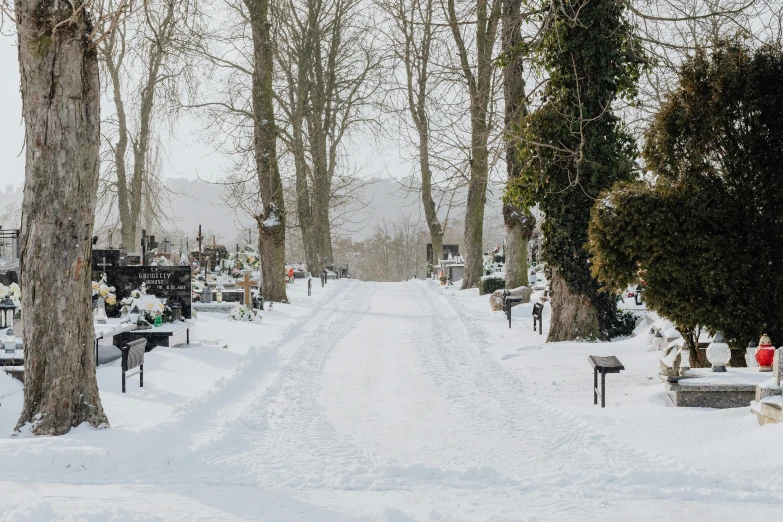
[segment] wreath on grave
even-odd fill
[[[160,318],[159,323],[169,323],[173,321],[173,315],[170,307],[154,295],[146,293],[146,284],[143,282],[139,288],[131,292],[131,296],[122,300],[123,310],[123,316],[127,314],[128,322],[135,322],[140,329],[149,328],[156,323],[156,319]]]
[[[244,305],[238,305],[228,316],[228,320],[241,321],[252,322],[256,322],[261,320],[261,316],[257,315],[257,311]]]

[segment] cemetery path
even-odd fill
[[[574,412],[551,400],[549,389],[533,383],[534,365],[515,375],[492,355],[491,337],[482,322],[449,290],[425,282],[367,283],[343,281],[330,288],[329,298],[305,302],[309,310],[287,326],[278,339],[249,350],[230,375],[213,390],[184,405],[167,422],[149,430],[78,431],[69,437],[4,441],[0,446],[0,485],[12,498],[43,495],[61,510],[78,512],[80,503],[122,504],[121,510],[97,510],[93,520],[395,520],[596,520],[610,514],[621,520],[659,520],[662,516],[734,521],[760,503],[779,513],[783,492],[776,482],[730,474],[679,460],[663,452],[644,451],[630,438],[608,429],[611,418]],[[513,344],[526,346],[541,342],[536,333],[515,329]],[[36,503],[37,509],[11,520],[40,520],[58,518]],[[24,485],[14,482],[18,468],[26,470]]]

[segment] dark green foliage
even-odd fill
[[[615,297],[610,293],[602,292],[599,284],[590,274],[590,255],[585,247],[591,207],[599,193],[619,181],[632,179],[634,170],[635,144],[612,109],[619,97],[630,100],[636,96],[636,82],[645,63],[643,53],[633,27],[625,18],[625,4],[614,0],[551,0],[544,5],[545,15],[552,19],[537,57],[540,65],[549,73],[550,79],[544,91],[542,105],[530,115],[516,133],[522,144],[519,151],[522,162],[522,172],[518,182],[508,187],[506,201],[527,209],[537,204],[545,216],[543,258],[548,265],[556,268],[572,293],[586,298],[596,308],[599,317],[598,332],[587,332],[585,336],[605,339],[626,333],[627,324],[618,317]]]
[[[479,291],[479,295],[490,294],[497,290],[505,288],[505,279],[501,277],[485,277],[480,280],[478,285]]]
[[[644,296],[649,307],[674,321],[683,333],[702,327],[723,333],[733,347],[744,347],[766,330],[775,342],[783,344],[783,177],[780,171],[783,161],[783,56],[780,49],[766,46],[754,52],[738,43],[721,45],[710,58],[701,52],[681,68],[679,85],[662,106],[646,135],[645,160],[658,177],[654,185],[643,182],[619,184],[603,196],[593,210],[593,221],[590,228],[590,248],[594,254],[593,273],[611,287],[621,287],[636,280],[640,269],[647,286]]]

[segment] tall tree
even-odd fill
[[[492,126],[491,118],[492,82],[495,70],[494,53],[502,11],[502,0],[476,0],[475,9],[468,15],[475,18],[467,23],[464,16],[458,15],[454,0],[447,0],[446,11],[447,21],[453,37],[461,73],[468,92],[471,129],[470,146],[470,163],[465,221],[465,270],[462,289],[471,288],[477,285],[483,274],[483,236],[484,212],[490,164],[488,142]],[[475,42],[475,63],[472,63],[466,37],[472,31]]]
[[[585,246],[592,205],[599,193],[616,182],[631,179],[634,175],[635,144],[614,111],[614,105],[619,98],[633,99],[644,58],[640,42],[626,18],[626,4],[612,0],[549,0],[543,6],[549,18],[543,34],[538,59],[549,75],[541,106],[527,118],[519,133],[522,170],[515,183],[509,185],[510,195],[524,205],[538,204],[545,217],[542,229],[544,234],[543,257],[548,265],[552,296],[552,316],[548,341],[607,339],[625,333],[632,324],[628,317],[618,314],[614,295],[603,291],[590,273],[590,256]]]
[[[513,129],[521,123],[527,115],[527,103],[524,72],[526,54],[521,25],[524,18],[522,10],[523,0],[505,0],[503,6],[502,57],[505,107],[506,153],[507,183],[513,184],[520,174],[522,167],[517,151],[517,144],[513,137]],[[516,202],[504,201],[503,216],[506,229],[506,288],[510,289],[528,285],[527,265],[529,241],[532,235],[535,221],[528,208],[520,207]]]
[[[109,426],[98,393],[93,346],[94,334],[91,306],[91,252],[99,170],[100,128],[100,91],[97,53],[92,42],[95,33],[89,6],[74,10],[70,3],[41,0],[17,0],[15,4],[26,151],[25,181],[21,238],[21,286],[24,311],[25,377],[24,404],[16,429],[29,429],[36,434],[59,435],[84,422],[96,427]]]
[[[103,65],[110,81],[111,94],[116,112],[115,123],[116,141],[111,143],[113,176],[119,214],[122,240],[129,249],[136,243],[145,198],[151,196],[145,187],[156,184],[148,167],[155,128],[155,121],[161,114],[162,91],[168,86],[171,90],[187,68],[183,64],[181,49],[177,41],[178,32],[182,31],[193,11],[190,1],[160,0],[146,0],[133,20],[125,22],[103,40],[100,48]],[[121,0],[107,0],[102,9],[111,12]],[[129,146],[131,162],[128,157]]]
[[[288,91],[277,98],[286,125],[281,125],[281,136],[293,158],[296,195],[294,199],[309,269],[317,276],[322,272],[324,259],[332,260],[332,211],[340,199],[339,193],[346,185],[340,173],[345,167],[345,158],[340,153],[344,138],[355,128],[369,119],[366,113],[379,84],[377,75],[382,59],[374,49],[370,20],[363,15],[362,3],[357,0],[289,0],[278,7],[276,45],[281,73]]]
[[[253,148],[258,187],[263,207],[256,217],[259,238],[258,243],[263,278],[262,293],[267,300],[287,302],[286,288],[283,276],[285,268],[286,215],[282,182],[278,166],[277,151],[278,130],[275,122],[273,80],[275,55],[271,34],[270,11],[270,0],[245,0],[252,37],[252,66]]]
[[[432,246],[433,263],[442,258],[444,227],[438,215],[438,205],[435,200],[433,183],[431,113],[434,105],[432,99],[435,81],[432,69],[433,54],[437,43],[438,23],[434,20],[435,8],[433,0],[391,0],[378,2],[380,6],[391,16],[394,30],[391,35],[392,43],[392,51],[404,70],[404,105],[415,131],[415,144],[420,176],[420,195]]]
[[[603,194],[595,204],[589,231],[593,273],[612,288],[638,282],[640,269],[646,283],[645,300],[649,308],[674,321],[690,347],[692,364],[708,364],[703,350],[698,350],[698,332],[702,327],[714,332],[720,330],[733,348],[732,366],[744,365],[745,346],[768,332],[777,343],[783,336],[780,318],[783,302],[781,262],[783,255],[783,189],[778,166],[783,162],[783,50],[780,45],[761,45],[756,50],[736,41],[724,41],[710,54],[700,50],[680,70],[679,82],[665,99],[645,134],[644,158],[656,179],[619,184]]]

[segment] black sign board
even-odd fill
[[[448,259],[448,255],[451,254],[455,257],[459,255],[459,245],[455,244],[448,245],[442,245],[443,251],[442,255],[444,259]],[[432,244],[428,243],[426,248],[426,252],[427,258],[428,263],[436,263],[441,260],[437,260],[433,261],[433,255]]]
[[[126,257],[126,265],[131,266],[139,266],[142,264],[141,259],[142,256],[141,253],[128,253]]]
[[[130,296],[132,291],[139,288],[142,282],[146,283],[147,293],[166,300],[168,305],[177,300],[182,306],[182,315],[186,318],[191,318],[192,291],[191,286],[191,268],[187,266],[183,267],[175,266],[125,266],[107,270],[108,284],[115,287],[118,301]]]

